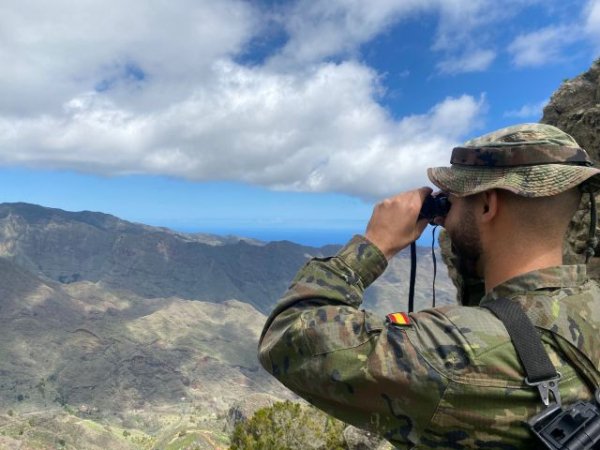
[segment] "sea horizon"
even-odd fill
[[[201,233],[212,234],[222,236],[233,236],[254,239],[264,242],[289,241],[301,245],[319,248],[328,245],[343,245],[349,241],[355,234],[363,234],[365,230],[351,229],[316,228],[312,229],[303,228],[259,227],[246,228],[240,227],[180,227],[168,227],[176,231],[186,233]],[[432,229],[429,225],[417,242],[418,246],[431,246],[432,240]],[[436,231],[436,247],[437,245],[437,236],[440,231]]]

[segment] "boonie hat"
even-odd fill
[[[600,169],[596,168],[585,150],[581,148],[571,136],[555,127],[550,125],[535,123],[529,123],[507,127],[468,141],[461,146],[453,149],[451,159],[451,167],[436,167],[428,169],[428,176],[432,183],[443,191],[462,197],[493,189],[505,189],[524,197],[539,197],[555,195],[585,182],[591,191],[600,190]]]

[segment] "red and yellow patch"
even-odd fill
[[[407,326],[411,325],[411,320],[407,313],[401,312],[397,312],[395,313],[391,313],[386,316],[388,323],[389,323],[400,326]]]

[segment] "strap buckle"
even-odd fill
[[[549,379],[532,382],[526,377],[525,382],[528,386],[532,386],[537,387],[541,397],[542,401],[547,408],[550,404],[549,392],[551,392],[554,398],[554,402],[559,406],[561,406],[561,401],[559,389],[559,381],[562,377],[561,373],[557,371],[557,376]]]

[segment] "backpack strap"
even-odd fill
[[[526,374],[525,382],[529,385],[537,387],[543,402],[547,407],[550,403],[549,392],[552,392],[556,404],[561,404],[558,386],[560,375],[554,367],[543,345],[540,335],[518,302],[503,298],[499,298],[495,300],[481,305],[489,310],[502,321],[509,335]]]

